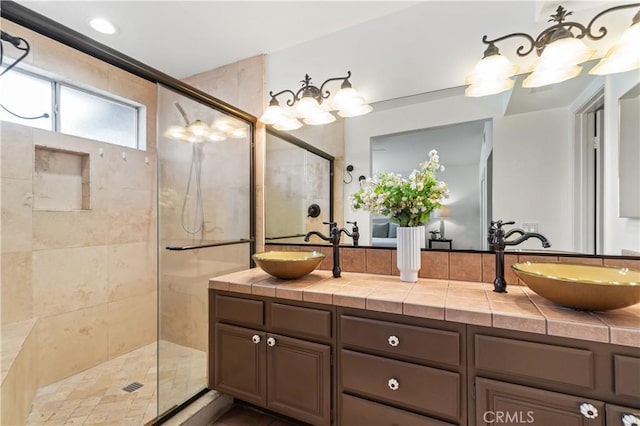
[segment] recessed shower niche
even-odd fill
[[[89,154],[85,153],[56,149],[36,145],[35,150],[33,182],[33,210],[66,211],[85,210],[90,208],[90,178]]]

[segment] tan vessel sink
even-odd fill
[[[300,278],[310,273],[322,262],[326,255],[317,251],[271,251],[269,252],[257,253],[252,256],[257,265],[267,273],[278,278],[285,279],[293,279]]]
[[[626,307],[640,302],[640,271],[630,270],[626,268],[571,264],[557,263],[543,263],[525,262],[512,265],[512,268],[518,277],[533,291],[546,299],[564,306],[582,310],[595,311],[616,309]]]

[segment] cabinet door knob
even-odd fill
[[[267,340],[267,345],[271,347],[273,347],[275,345],[276,341],[273,337],[269,337]]]
[[[388,386],[390,389],[394,391],[399,389],[399,382],[395,378],[391,378],[388,382]]]
[[[591,404],[587,403],[582,403],[580,406],[580,411],[583,416],[589,419],[594,419],[598,417],[598,409]]]
[[[623,426],[640,426],[640,418],[632,414],[624,414],[622,417],[622,422]]]
[[[398,337],[394,335],[390,335],[392,336],[389,336],[388,341],[389,345],[394,347],[398,346],[400,342]]]
[[[256,334],[252,336],[252,341],[254,344],[258,344],[261,340],[260,336]]]

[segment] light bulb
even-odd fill
[[[363,97],[359,95],[357,91],[351,87],[347,87],[339,90],[335,95],[331,101],[331,110],[344,110],[358,106],[366,103]]]
[[[184,140],[182,139],[186,137],[186,130],[184,127],[180,126],[170,126],[163,134],[163,136],[171,139],[178,140]]]
[[[601,75],[623,72],[632,70],[640,67],[640,32],[640,21],[627,29],[623,34],[618,42],[610,49],[602,60],[593,68],[589,72],[590,74]]]
[[[294,113],[296,117],[305,118],[310,118],[322,111],[320,105],[316,99],[310,96],[306,96],[299,100],[296,104],[295,108]]]
[[[490,95],[500,93],[513,88],[515,81],[511,79],[519,69],[505,57],[498,53],[495,53],[485,57],[478,62],[471,73],[465,78],[465,83],[469,85],[465,90],[465,96],[472,97],[477,97]]]
[[[555,67],[565,69],[582,63],[588,60],[595,54],[596,50],[589,48],[580,40],[573,37],[567,37],[555,41],[546,46],[537,62],[534,63],[532,71],[537,70],[539,66]]]
[[[270,105],[259,119],[262,122],[266,124],[274,124],[280,121],[286,120],[286,119],[290,118],[289,115],[284,108],[278,105]]]
[[[321,111],[311,116],[304,119],[305,124],[312,125],[321,125],[330,123],[335,121],[337,119],[332,114],[326,111]]]
[[[483,58],[476,64],[473,70],[465,79],[466,84],[481,84],[485,82],[491,83],[504,80],[514,76],[517,71],[517,67],[510,62],[507,58],[499,54],[495,54]]]
[[[551,67],[544,68],[540,70],[535,71],[524,80],[522,86],[528,88],[538,87],[562,82],[578,76],[582,70],[581,66],[576,65],[563,68]]]
[[[194,135],[199,137],[203,136],[207,133],[209,129],[207,125],[200,120],[195,120],[195,121],[191,123],[188,127],[188,131],[189,131]]]
[[[236,128],[240,124],[235,120],[226,116],[223,116],[216,118],[212,124],[212,127],[217,130],[223,132],[227,132],[231,131]]]
[[[236,139],[245,138],[247,135],[247,129],[243,127],[244,128],[237,128],[233,129],[227,133],[230,137]]]
[[[302,127],[302,123],[298,120],[295,118],[290,118],[288,119],[283,121],[275,124],[273,126],[276,130],[285,131],[294,130],[299,128]]]
[[[215,131],[210,131],[207,135],[207,139],[213,142],[217,142],[227,140],[226,136],[222,133]]]

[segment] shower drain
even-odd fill
[[[137,390],[143,386],[143,384],[136,382],[134,382],[128,385],[121,389],[127,392],[132,392],[136,390]]]

